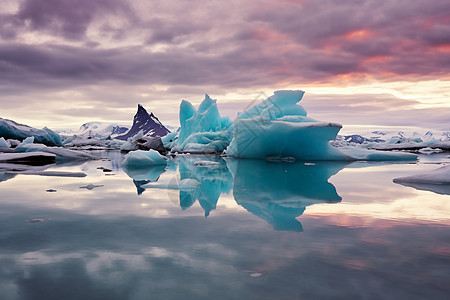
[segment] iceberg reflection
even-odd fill
[[[179,177],[173,178],[168,184],[156,183],[165,169],[164,165],[147,168],[132,168],[124,167],[124,171],[132,178],[140,194],[147,188],[163,188],[171,190],[179,190],[179,204],[182,210],[186,210],[198,201],[204,212],[206,218],[216,207],[221,194],[233,192],[232,194],[237,204],[243,207],[249,212],[268,222],[277,230],[303,231],[301,224],[296,218],[302,215],[307,206],[318,203],[336,203],[341,201],[341,197],[337,193],[334,185],[328,182],[329,178],[341,170],[347,164],[340,162],[325,162],[315,163],[293,162],[274,162],[257,160],[231,159],[224,159],[218,156],[204,156],[191,155],[176,157],[170,164],[178,164]]]
[[[257,160],[227,160],[234,177],[233,192],[234,198],[237,203],[253,214],[267,221],[277,230],[303,231],[301,223],[296,218],[304,213],[306,206],[318,203],[336,203],[341,201],[341,197],[337,193],[335,187],[327,180],[345,166],[345,163],[324,162],[313,164],[296,162],[292,163],[263,161]]]
[[[189,190],[180,190],[180,206],[183,210],[188,208],[194,204],[197,199],[205,212],[205,217],[207,217],[211,211],[215,209],[219,198],[222,193],[229,193],[232,189],[232,176],[225,161],[221,157],[215,156],[195,156],[193,157],[182,157],[179,161],[179,170],[181,182],[187,179],[195,180],[200,183],[196,188]]]

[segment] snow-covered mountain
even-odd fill
[[[170,132],[159,120],[153,113],[148,114],[148,113],[142,105],[138,104],[138,108],[137,112],[134,117],[132,128],[125,134],[115,137],[117,139],[122,140],[126,140],[131,137],[142,131],[144,135],[153,136],[159,136],[161,137],[166,135]]]
[[[61,137],[57,133],[53,131],[46,127],[42,129],[37,129],[24,124],[20,124],[14,121],[6,119],[0,118],[0,137],[3,137],[5,139],[12,139],[23,140],[28,137],[34,137],[35,142],[40,143],[51,146],[62,146]]]
[[[81,136],[95,138],[105,138],[109,136],[119,135],[123,134],[129,130],[129,127],[113,123],[93,122],[89,122],[82,125],[81,126],[78,132],[75,133],[76,135]]]

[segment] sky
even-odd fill
[[[177,126],[179,104],[183,98],[198,106],[206,93],[218,101],[220,112],[233,118],[237,112],[281,89],[300,89],[306,92],[301,104],[307,109],[310,117],[324,121],[337,122],[347,126],[362,125],[370,127],[390,126],[450,130],[450,0],[273,0],[219,1],[61,0],[0,0],[0,116],[40,128],[46,126],[55,129],[76,129],[85,122],[96,121],[130,124],[139,103],[155,114],[165,124]]]

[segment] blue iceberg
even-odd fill
[[[330,141],[335,139],[342,125],[335,123],[317,121],[307,116],[307,112],[302,106],[297,104],[304,95],[304,91],[275,91],[273,95],[258,105],[254,106],[239,114],[233,125],[233,138],[225,153],[230,157],[264,159],[270,158],[277,159],[289,158],[306,161],[329,160],[351,161],[356,160],[415,160],[418,156],[408,153],[389,153],[377,151],[371,151],[354,147],[344,148],[337,148],[331,145]]]
[[[211,153],[222,153],[229,144],[233,136],[232,127],[232,121],[227,117],[220,116],[217,106],[216,100],[211,99],[207,94],[204,98],[197,111],[191,103],[185,100],[181,101],[179,118],[181,127],[176,145],[171,152]]]
[[[17,123],[11,120],[0,118],[0,137],[7,139],[14,139],[23,140],[28,137],[34,137],[35,142],[44,144],[50,146],[62,146],[61,137],[55,132],[46,127],[42,129],[38,129],[22,124]]]
[[[2,137],[0,137],[0,148],[10,148],[11,145]]]

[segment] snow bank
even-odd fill
[[[156,165],[163,165],[167,164],[167,158],[163,156],[158,152],[154,150],[145,151],[141,150],[132,151],[125,155],[124,161],[122,162],[122,166],[130,167],[134,166],[135,167],[140,167]]]
[[[181,127],[176,145],[172,150],[172,152],[214,153],[215,152],[221,153],[229,144],[232,138],[231,121],[228,117],[224,117],[220,116],[217,106],[216,101],[205,95],[205,100],[204,98],[197,111],[190,102],[184,100],[181,102],[179,115]]]

